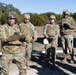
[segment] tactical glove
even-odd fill
[[[19,41],[24,42],[25,42],[25,37],[21,37]]]

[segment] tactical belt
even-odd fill
[[[9,44],[6,46],[21,46],[21,44]]]
[[[49,38],[54,38],[54,36],[49,36]]]
[[[21,44],[17,44],[6,43],[6,44],[1,45],[3,46],[21,46]]]

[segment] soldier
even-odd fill
[[[63,19],[62,17],[60,28],[61,28],[60,32],[61,34],[62,46],[64,54],[64,60],[63,58],[62,62],[66,62],[66,61],[67,47],[69,49],[71,57],[71,59],[70,63],[74,63],[73,55],[74,55],[72,43],[70,42],[72,42],[71,37],[72,39],[72,33],[75,27],[73,26],[75,26],[75,22],[73,18],[69,16],[71,15],[70,14],[69,10],[64,10],[63,13]]]
[[[3,69],[2,74],[3,75],[9,75],[10,65],[12,63],[13,59],[16,64],[19,70],[20,74],[21,75],[26,75],[26,67],[24,53],[23,55],[24,51],[20,48],[23,48],[21,46],[21,42],[18,40],[13,41],[9,42],[8,39],[10,36],[18,34],[16,35],[19,35],[20,31],[19,26],[15,23],[17,22],[18,14],[16,12],[12,11],[10,11],[8,15],[7,20],[8,22],[5,24],[1,26],[0,27],[0,38],[2,41],[2,48],[1,52],[3,53],[1,59],[0,57],[0,62]]]
[[[28,14],[24,14],[24,22],[23,22],[19,25],[21,30],[21,32],[24,36],[25,34],[25,42],[23,42],[23,45],[25,49],[25,57],[27,60],[27,67],[29,67],[29,66],[31,62],[31,60],[30,62],[31,58],[32,46],[33,42],[37,40],[37,34],[36,30],[34,26],[30,21],[30,15]]]
[[[44,28],[44,37],[48,39],[49,40],[49,44],[46,45],[46,50],[47,48],[46,53],[46,58],[45,56],[46,60],[46,66],[48,64],[50,56],[50,52],[52,49],[52,55],[53,65],[55,65],[55,58],[56,56],[55,52],[57,47],[57,43],[59,32],[59,26],[55,23],[56,17],[54,15],[50,15],[49,21],[51,22],[48,24],[47,23],[45,27]]]

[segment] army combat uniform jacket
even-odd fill
[[[16,46],[16,44],[21,44],[21,42],[19,40],[13,41],[12,42],[8,42],[5,40],[10,37],[10,36],[15,35],[15,32],[17,32],[20,33],[20,30],[18,25],[14,25],[13,27],[7,24],[3,25],[0,27],[0,39],[2,39],[2,43],[3,43],[2,49],[3,48],[4,52],[7,52],[7,53],[15,53],[20,51],[18,51],[20,46]],[[12,44],[10,45],[10,44]],[[11,46],[12,45],[12,46]]]
[[[26,42],[36,41],[37,39],[37,33],[35,29],[33,24],[29,22],[30,23],[23,23],[23,22],[19,25],[21,30],[22,35],[25,35],[27,41]]]
[[[44,36],[48,38],[49,37],[56,37],[54,36],[59,35],[59,32],[60,30],[58,25],[54,23],[55,24],[46,24],[46,26],[44,28]]]
[[[65,35],[72,34],[72,33],[75,28],[75,22],[72,17],[68,17],[66,18],[62,18],[61,23],[62,24],[64,25],[60,27],[61,29],[60,28],[61,35]]]
[[[57,38],[58,38],[60,29],[59,30],[59,26],[55,23],[53,24],[46,24],[46,26],[44,28],[44,37],[49,38],[53,38],[55,41],[56,42],[52,44],[55,48],[57,41],[56,37]],[[51,43],[51,42],[50,41],[50,43]]]

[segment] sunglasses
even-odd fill
[[[25,20],[29,20],[30,19],[24,18]]]
[[[56,20],[54,18],[50,18],[52,19],[48,19],[51,20]]]
[[[16,18],[9,18],[9,17],[6,19],[11,20]]]
[[[65,14],[63,15],[67,15],[69,14]]]

